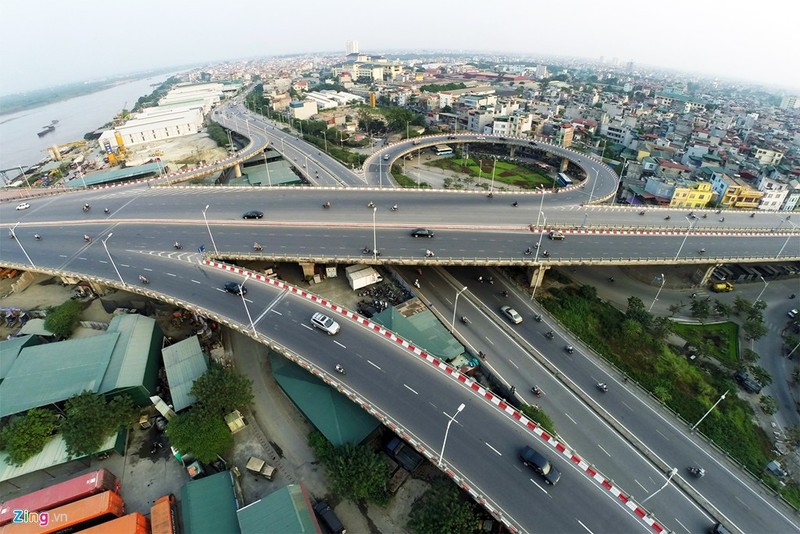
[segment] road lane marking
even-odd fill
[[[515,368],[519,369],[519,367],[513,362],[515,361],[508,359],[510,360],[508,360],[510,364],[514,366]]]
[[[124,267],[129,268],[130,266],[131,265],[125,264],[121,264],[123,263],[119,264]]]
[[[100,263],[107,264],[108,262],[104,260],[99,260]]]
[[[334,340],[334,343],[345,349],[347,348],[347,347],[338,341]]]
[[[246,302],[253,304],[255,302],[249,299],[245,298],[246,299],[242,299]]]
[[[631,411],[634,411],[627,403],[623,401],[622,404]]]
[[[634,479],[634,480],[643,490],[643,491],[647,492],[648,491],[646,487],[641,484],[638,480]]]
[[[531,478],[529,478],[529,481],[532,483],[543,492],[543,493],[548,494],[547,490],[541,486],[538,482]]]
[[[190,281],[197,284],[201,284],[201,282],[193,279]]]
[[[490,445],[491,444],[485,442],[486,446],[490,448],[493,451],[499,456],[502,456],[502,453],[501,453],[496,449]]]
[[[60,253],[59,257],[66,258],[69,256],[61,254]]]
[[[144,271],[153,272],[153,269],[147,268],[143,268]]]
[[[749,506],[737,496],[735,496],[736,500],[738,501],[745,507],[749,510],[752,508]]]
[[[597,447],[610,457],[612,456],[603,448],[603,447],[598,444]]]
[[[304,323],[300,323],[300,325],[310,330],[314,330],[313,329],[311,326],[307,325]]]
[[[177,277],[177,275],[172,273],[167,273],[169,272],[165,273],[166,275],[174,277]]]
[[[368,363],[374,367],[379,370],[383,370],[378,365],[369,360],[367,360]]]
[[[691,530],[690,530],[684,525],[676,518],[673,518],[679,525],[685,529],[687,533],[691,533]]]
[[[664,438],[668,440],[669,440],[668,436],[667,436],[660,431],[661,430],[656,429],[656,432],[662,436]]]
[[[84,257],[79,257],[78,259],[86,261],[88,259]]]
[[[416,395],[418,395],[418,392],[413,389],[407,385],[405,384],[403,384],[405,388],[406,388]]]
[[[583,527],[586,531],[593,534],[593,532],[585,525],[579,520],[577,520],[578,524]]]
[[[564,413],[564,415],[570,419],[573,423],[577,425],[577,423],[568,413]]]
[[[280,316],[284,315],[280,312],[275,310],[272,310],[272,313],[274,313]]]
[[[485,337],[485,340],[492,345],[494,345],[494,343],[487,337]]]
[[[226,291],[220,288],[215,288],[216,290],[221,292],[225,292]]]

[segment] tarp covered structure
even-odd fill
[[[173,409],[178,412],[194,404],[196,399],[190,392],[193,382],[208,369],[207,359],[202,350],[197,336],[193,336],[162,349],[162,354],[172,401]]]

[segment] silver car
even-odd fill
[[[520,324],[523,320],[519,313],[515,310],[509,306],[501,306],[500,310],[512,323],[516,324]]]
[[[315,313],[311,319],[311,323],[314,327],[324,331],[329,335],[336,335],[340,330],[340,325],[334,320],[322,313]]]

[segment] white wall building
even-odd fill
[[[303,120],[307,120],[318,113],[318,109],[317,102],[313,100],[307,100],[305,101],[295,101],[290,103],[289,110],[292,118]]]
[[[116,129],[104,131],[99,140],[101,146],[108,142],[112,148],[118,147],[115,132],[120,134],[126,147],[198,133],[203,129],[204,116],[200,109],[194,108],[181,111],[166,111],[158,113],[154,112],[141,117],[137,116]]]
[[[763,192],[764,196],[761,198],[758,208],[764,210],[772,210],[777,211],[781,209],[790,191],[790,187],[787,183],[770,178],[766,176],[760,176],[756,184],[758,190]]]

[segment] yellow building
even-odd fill
[[[704,182],[688,182],[684,184],[676,186],[669,205],[675,208],[689,208],[693,209],[706,207],[714,196],[710,183]]]
[[[764,195],[763,192],[753,189],[746,185],[730,185],[727,189],[720,202],[721,206],[745,209],[754,209],[758,207],[761,199]]]

